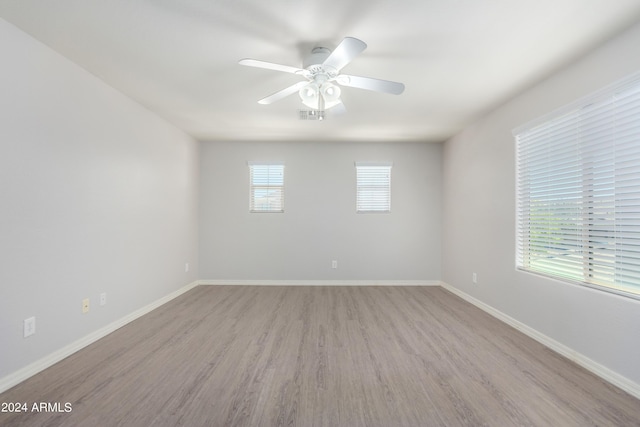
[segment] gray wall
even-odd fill
[[[515,266],[515,150],[512,129],[620,79],[640,69],[640,57],[637,53],[640,45],[640,25],[629,31],[489,114],[444,144],[443,160],[443,278],[445,282],[638,384],[640,379],[640,301],[516,271]],[[478,284],[472,284],[472,272],[477,272]]]
[[[197,280],[197,223],[198,147],[197,143],[85,71],[0,19],[0,50],[2,57],[2,76],[0,83],[0,378],[25,366],[192,282]],[[23,319],[36,316],[36,335],[23,339]],[[81,300],[91,298],[90,313],[81,314]],[[98,294],[107,292],[107,306],[98,306]],[[185,262],[191,262],[191,271],[185,274]]]
[[[441,146],[422,143],[393,142],[389,143],[303,142],[206,142],[201,144],[200,221],[200,279],[271,280],[440,280]],[[356,214],[355,209],[355,161],[392,161],[392,212],[388,214]],[[285,213],[248,213],[249,182],[247,161],[259,161],[278,160],[285,162]],[[338,260],[338,269],[331,269],[331,260]]]

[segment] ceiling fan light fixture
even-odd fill
[[[320,86],[314,83],[312,83],[300,89],[299,94],[303,104],[312,109],[325,111],[324,110],[329,109],[341,103],[340,97],[341,91],[339,87],[330,83],[324,83]]]
[[[299,92],[300,97],[305,105],[309,106],[311,108],[316,108],[318,102],[319,92],[319,87],[315,84],[311,83],[301,88]]]
[[[336,105],[340,101],[341,89],[337,86],[330,83],[325,83],[322,87],[322,94],[326,103],[325,107],[329,108],[331,107],[326,107],[330,104],[334,104],[332,106]]]

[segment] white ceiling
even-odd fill
[[[443,141],[481,114],[640,20],[640,0],[320,0],[55,0],[0,0],[0,16],[49,46],[199,140],[402,140]],[[407,89],[398,96],[345,87],[341,93],[348,113],[320,122],[298,120],[298,109],[303,108],[297,93],[273,105],[259,105],[256,101],[300,80],[297,75],[240,66],[238,60],[248,57],[297,67],[314,45],[333,49],[347,35],[366,41],[368,48],[342,71],[346,73],[403,82]]]

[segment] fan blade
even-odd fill
[[[277,92],[258,101],[258,103],[265,105],[271,104],[292,94],[298,91],[310,83],[309,81],[302,81],[295,84]]]
[[[339,71],[356,57],[363,51],[366,49],[367,45],[362,41],[358,39],[350,37],[346,37],[336,48],[324,62],[323,66],[332,68]]]
[[[286,72],[294,74],[299,74],[305,71],[299,68],[278,64],[252,59],[241,59],[238,64],[247,66],[268,69]]]
[[[380,92],[398,95],[404,91],[405,86],[401,83],[390,81],[372,78],[358,76],[344,75],[339,75],[335,81],[339,84],[343,86],[353,87],[363,89]]]

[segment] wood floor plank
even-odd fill
[[[1,426],[340,426],[640,426],[640,401],[443,289],[435,287],[304,287],[199,286],[0,395],[0,402],[70,402],[72,412],[0,413]]]

